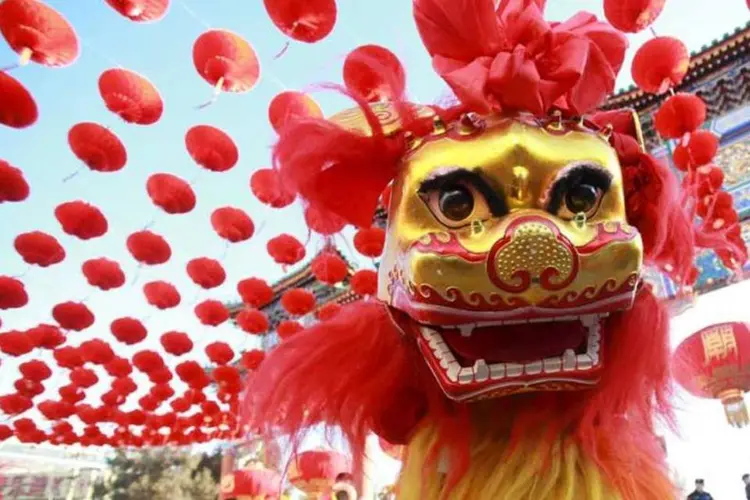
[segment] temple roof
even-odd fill
[[[675,90],[694,93],[701,97],[707,105],[707,119],[710,120],[727,114],[750,102],[750,22],[694,53],[693,52],[688,73]],[[662,145],[662,141],[656,133],[653,126],[653,113],[659,105],[669,94],[656,95],[643,92],[634,85],[610,97],[602,109],[631,108],[637,110],[641,118],[641,123],[647,148],[651,150]]]

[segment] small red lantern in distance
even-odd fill
[[[679,345],[673,356],[673,366],[675,378],[689,392],[699,397],[720,399],[723,403],[728,422],[733,426],[742,427],[750,422],[743,395],[750,387],[750,324],[735,322],[717,324],[703,329],[690,336]]]
[[[327,450],[309,450],[304,452],[297,454],[288,471],[288,479],[295,487],[314,497],[330,490],[335,483],[337,477],[341,474],[350,472],[350,463],[348,458],[339,452]]]

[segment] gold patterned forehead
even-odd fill
[[[590,121],[583,118],[563,119],[562,115],[556,114],[541,118],[523,114],[512,117],[499,114],[485,116],[481,117],[473,113],[464,114],[455,124],[444,124],[434,108],[428,106],[409,104],[416,118],[432,118],[434,123],[434,135],[441,135],[453,126],[457,129],[460,135],[471,135],[479,129],[490,127],[506,122],[511,118],[554,131],[574,130],[596,132],[608,137],[612,130],[611,126],[600,127]],[[367,136],[372,136],[372,131],[365,114],[358,107],[339,112],[328,119],[348,130]],[[402,123],[396,106],[389,102],[370,103],[371,109],[383,128],[384,135],[388,136],[396,134],[402,130]],[[645,151],[645,143],[638,113],[630,109],[635,137],[641,149]],[[418,140],[411,143],[412,149],[422,142]]]

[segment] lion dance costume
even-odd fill
[[[392,91],[388,100],[373,104],[353,95],[359,106],[326,120],[305,118],[285,128],[275,150],[276,168],[307,204],[359,227],[368,227],[384,190],[390,190],[385,250],[380,264],[378,297],[345,307],[335,318],[312,327],[276,347],[254,376],[247,395],[248,419],[261,430],[298,436],[318,423],[341,428],[360,460],[370,432],[406,449],[397,489],[399,499],[664,500],[675,496],[654,424],[659,417],[669,419],[668,312],[643,279],[645,265],[669,274],[678,284],[689,285],[696,277],[693,261],[696,246],[712,247],[734,265],[746,261],[747,253],[735,230],[720,230],[730,215],[708,227],[692,223],[699,201],[696,173],[688,173],[681,189],[674,174],[644,151],[637,115],[629,110],[596,112],[613,88],[628,45],[623,34],[585,12],[559,24],[543,20],[544,0],[415,0],[413,0],[416,24],[436,70],[452,89],[457,101],[449,106],[419,106]]]

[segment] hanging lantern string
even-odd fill
[[[62,178],[61,183],[66,183],[79,175],[83,169],[83,165],[79,165],[79,167],[71,173]]]
[[[80,36],[80,33],[78,37],[82,45],[88,50],[90,50],[98,56],[106,61],[115,67],[120,69],[124,69],[124,66],[115,59],[99,49],[95,43],[88,43],[86,39]]]
[[[208,30],[212,29],[211,25],[202,18],[191,8],[182,0],[176,0],[176,3],[193,19],[204,27],[204,28]]]

